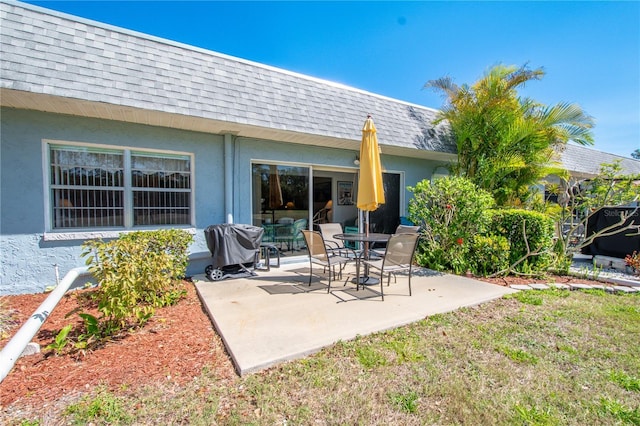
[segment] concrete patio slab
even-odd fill
[[[406,276],[398,275],[397,282],[385,287],[385,301],[378,295],[379,286],[356,290],[352,283],[343,286],[344,280],[333,283],[331,295],[327,293],[327,280],[315,276],[309,288],[308,284],[308,263],[283,265],[270,271],[258,271],[258,277],[234,279],[211,282],[202,275],[193,278],[200,297],[215,327],[222,338],[239,374],[254,372],[284,361],[303,357],[341,340],[350,340],[356,337],[405,325],[435,314],[483,303],[516,291],[511,289],[467,278],[420,269],[414,272],[412,280],[413,295],[409,296]]]

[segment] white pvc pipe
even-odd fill
[[[89,274],[88,267],[78,267],[69,271],[62,280],[18,331],[2,350],[0,353],[0,381],[1,383],[11,370],[22,353],[47,318],[55,308],[61,299],[78,277]]]

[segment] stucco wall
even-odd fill
[[[56,241],[47,241],[43,238],[45,222],[43,176],[43,139],[102,144],[135,148],[149,148],[193,153],[195,160],[196,235],[196,240],[190,249],[195,252],[207,250],[202,229],[211,224],[224,222],[223,167],[223,136],[175,130],[167,128],[137,125],[114,121],[107,121],[3,108],[1,112],[0,191],[0,294],[13,294],[38,292],[55,283],[54,263],[58,265],[60,277],[73,268],[84,265],[84,259],[80,258],[82,240]]]
[[[224,136],[157,127],[31,111],[3,108],[1,112],[0,193],[0,294],[14,294],[39,292],[54,284],[56,279],[54,265],[58,265],[61,279],[72,268],[84,265],[84,259],[80,258],[82,240],[69,240],[57,241],[45,240],[45,217],[43,173],[43,139],[90,143],[135,148],[147,148],[194,153],[196,226],[195,241],[190,248],[194,261],[187,272],[191,274],[201,273],[208,262],[209,253],[204,238],[204,227],[225,222],[224,201]],[[251,160],[260,160],[347,168],[356,171],[353,162],[359,146],[355,142],[353,151],[237,137],[233,143],[233,194],[233,218],[235,223],[251,223]],[[382,155],[382,162],[385,169],[392,171],[404,171],[405,185],[415,185],[419,180],[430,177],[435,163],[423,160]],[[410,199],[410,193],[405,191],[405,204]]]

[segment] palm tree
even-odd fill
[[[542,69],[529,69],[526,65],[522,67],[496,65],[474,84],[458,86],[448,77],[430,81],[424,86],[443,92],[447,99],[438,121],[447,120],[456,138],[458,161],[454,168],[454,173],[468,178],[480,187],[492,193],[499,205],[514,204],[525,200],[530,194],[530,188],[547,175],[562,173],[556,161],[558,154],[569,140],[584,145],[593,144],[591,130],[595,122],[576,104],[561,103],[550,107],[519,96],[517,90],[531,80],[539,80],[545,75]]]

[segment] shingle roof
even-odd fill
[[[640,161],[592,149],[587,147],[571,144],[567,144],[561,156],[561,162],[564,168],[565,168],[574,175],[579,175],[585,177],[595,176],[599,173],[601,164],[605,163],[610,164],[619,161],[624,174],[640,174]]]
[[[0,105],[181,128],[218,133],[230,132],[244,136],[353,149],[357,149],[361,135],[360,131],[367,114],[373,114],[383,152],[425,158],[453,160],[456,149],[446,124],[432,125],[438,110],[397,100],[327,81],[136,32],[22,3],[0,0],[0,52],[2,63],[0,70]],[[562,163],[570,172],[587,175],[598,174],[599,164],[619,159],[627,173],[640,173],[640,162],[569,144],[562,155]]]
[[[237,133],[258,136],[250,130],[257,129],[285,140],[304,142],[305,135],[348,141],[356,148],[361,136],[361,128],[368,113],[373,114],[383,152],[386,147],[453,154],[456,150],[445,125],[432,125],[437,110],[392,99],[349,87],[175,42],[21,3],[1,1],[0,5],[2,69],[0,75],[0,87],[3,91],[3,105],[24,107],[17,98],[25,92],[75,100],[83,105],[81,114],[89,115],[107,105],[125,107],[120,113],[111,111],[112,118],[135,122],[133,110],[152,111],[173,116],[167,124],[177,120],[176,116],[208,120]],[[30,104],[42,105],[48,103],[41,100]]]

